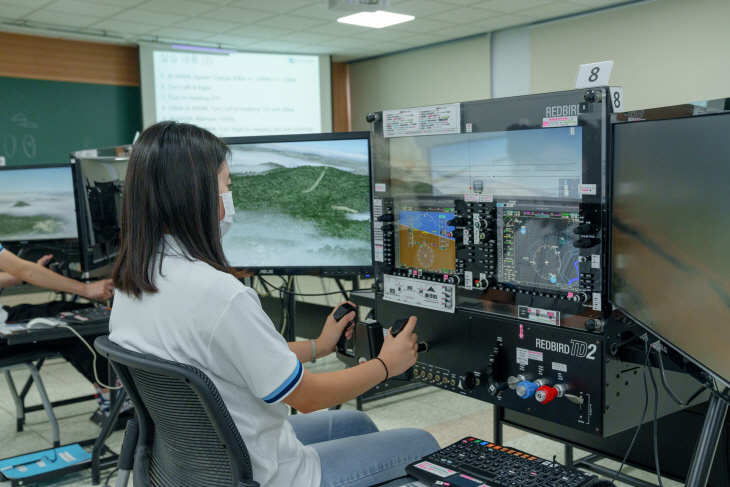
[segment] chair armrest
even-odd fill
[[[259,483],[253,480],[241,480],[243,481],[239,481],[238,486],[239,487],[260,487]]]

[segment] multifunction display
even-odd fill
[[[436,273],[453,274],[455,270],[455,239],[451,232],[456,229],[447,223],[455,217],[453,206],[443,206],[443,204],[418,204],[414,203],[399,205],[396,218],[398,225],[396,236],[397,259],[396,268]]]

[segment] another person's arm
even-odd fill
[[[76,294],[91,300],[105,301],[111,298],[113,294],[113,285],[111,280],[103,280],[88,284],[64,277],[36,263],[24,260],[5,249],[0,255],[0,270],[11,275],[21,281],[28,282],[37,286],[61,292]]]
[[[0,272],[0,289],[13,286],[21,285],[23,281],[6,272]],[[53,259],[53,255],[45,255],[38,260],[37,264],[44,267]]]

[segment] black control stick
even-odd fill
[[[352,305],[348,303],[344,303],[337,308],[334,312],[332,317],[338,322],[350,312],[356,311],[356,308]],[[346,332],[348,328],[355,320],[351,320],[343,330],[342,334],[338,341],[336,346],[338,351],[342,351],[345,350],[347,338],[346,337]]]
[[[390,331],[391,335],[395,337],[404,329],[410,318],[403,318],[395,321],[393,326]],[[425,341],[418,344],[418,353],[428,352],[428,345]]]

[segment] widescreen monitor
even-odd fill
[[[5,244],[46,241],[63,241],[78,239],[77,215],[73,172],[70,164],[59,165],[25,167],[21,166],[0,168],[0,243]]]
[[[264,273],[287,274],[312,273],[351,275],[370,274],[373,265],[371,237],[370,149],[369,132],[306,135],[224,139],[230,146],[232,155],[229,161],[235,210],[234,224],[222,240],[227,259],[234,266]]]
[[[727,252],[730,247],[730,144],[730,113],[671,119],[638,121],[614,125],[611,302],[725,382],[730,383],[730,263]]]

